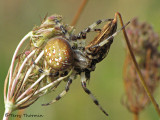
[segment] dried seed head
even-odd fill
[[[72,26],[69,26],[62,23],[62,16],[58,15],[55,14],[55,15],[50,16],[44,20],[40,26],[36,26],[33,30],[33,32],[31,38],[31,45],[35,47],[41,47],[46,40],[51,38],[55,36],[61,36],[62,34],[62,32],[60,28],[56,23],[56,21],[59,21],[63,26],[64,24],[65,29],[69,32],[72,32],[74,30]]]
[[[139,23],[137,19],[134,19],[131,23],[129,27],[127,27],[127,32],[130,42],[131,42],[133,51],[139,66],[144,77],[147,85],[151,92],[152,93],[153,93],[157,85],[160,76],[159,73],[158,68],[160,64],[160,52],[158,51],[159,39],[160,41],[158,34],[154,32],[152,27],[148,24],[144,22],[145,23]],[[124,81],[126,93],[126,104],[125,104],[130,111],[134,113],[138,113],[142,110],[144,109],[144,108],[150,101],[140,82],[139,78],[133,63],[128,52],[127,51],[126,58],[124,68]]]
[[[55,20],[59,21],[59,24],[65,25],[64,26],[64,27],[69,33],[69,34],[73,31],[73,27],[66,25],[62,22],[62,17],[58,15],[54,15],[45,19],[39,27],[36,27],[23,38],[20,42],[13,56],[11,64],[11,69],[8,73],[5,84],[4,91],[4,97],[6,109],[8,109],[11,111],[19,109],[23,109],[29,106],[35,102],[38,98],[52,91],[58,86],[60,82],[70,76],[72,72],[71,67],[73,60],[73,54],[72,49],[68,42],[64,38],[58,37],[56,36],[63,36],[62,29],[61,31],[60,26],[56,24]],[[22,46],[22,45],[27,39],[31,39],[30,40],[27,45],[23,52],[19,51]],[[56,71],[60,70],[64,70],[65,68],[65,73],[60,73]],[[8,88],[8,90],[6,90],[8,81],[9,81]],[[17,53],[21,53],[18,56]],[[50,76],[50,75],[52,75],[52,80]],[[69,69],[67,67],[71,66]],[[52,54],[55,52],[55,55]],[[51,59],[51,64],[50,62]]]

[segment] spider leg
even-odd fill
[[[44,70],[37,65],[33,59],[32,57],[33,66],[34,65],[35,66],[39,73],[44,73]]]
[[[69,90],[69,88],[72,82],[72,80],[73,79],[69,78],[66,85],[65,90],[60,93],[55,99],[48,103],[44,104],[42,104],[42,106],[46,106],[56,102],[62,98]]]
[[[36,66],[36,70],[37,69],[39,73],[44,73],[43,69],[38,66],[33,59],[32,57],[32,61],[35,68]]]
[[[86,34],[93,31],[101,31],[101,29],[93,29],[100,24],[108,21],[112,21],[114,19],[102,19],[104,20],[99,20],[96,22],[92,24],[87,28],[82,31],[77,35],[77,39],[86,39]]]
[[[68,32],[60,22],[59,20],[55,19],[55,23],[58,25],[62,32],[68,40],[69,38],[70,40],[70,36]]]
[[[86,45],[84,38],[85,40],[86,38],[87,33],[95,31],[93,32],[101,32],[101,29],[99,29],[95,28],[95,27],[104,22],[111,21],[114,19],[102,19],[104,20],[99,20],[96,22],[90,25],[90,26],[83,30],[77,35],[73,35],[69,38],[73,41],[76,41],[74,45],[73,46],[74,50],[75,49],[78,47],[80,49],[84,50],[84,46]],[[83,40],[80,40],[81,39]]]
[[[33,64],[38,72],[41,74],[45,74],[51,76],[51,75],[54,76],[58,73],[53,74],[48,71],[49,70],[44,70],[37,65],[33,59],[32,60]]]
[[[92,46],[92,48],[99,47],[100,47],[108,43],[109,41],[110,43],[110,39],[112,39],[123,29],[130,23],[130,21],[128,22],[122,27],[113,34],[107,38],[103,41],[96,45]]]
[[[87,81],[86,76],[84,71],[82,74],[81,72],[81,82],[83,90],[90,96],[93,101],[105,115],[108,116],[108,114],[102,107],[99,103],[98,101],[91,92],[86,86],[86,79]]]
[[[101,29],[97,28],[96,28],[91,31],[100,32],[101,32]]]

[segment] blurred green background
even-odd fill
[[[3,92],[3,88],[4,80],[6,76],[11,60],[12,56],[17,45],[23,36],[29,32],[34,26],[40,24],[40,18],[43,18],[46,14],[50,15],[55,13],[63,16],[65,23],[70,24],[82,0],[0,0],[0,92],[1,90],[0,99],[0,118],[2,118],[4,110]],[[125,52],[124,51],[124,44],[123,39],[122,32],[116,36],[110,50],[109,54],[107,58],[97,65],[96,69],[91,75],[91,79],[89,84],[89,88],[94,94],[101,104],[106,110],[109,114],[108,120],[128,120],[132,119],[132,115],[121,103],[122,98],[124,94],[124,89],[122,75]],[[51,120],[105,120],[106,116],[94,105],[88,95],[84,93],[81,87],[79,76],[71,86],[70,90],[66,96],[58,102],[46,107],[42,107],[41,104],[49,102],[52,99],[60,92],[64,89],[64,84],[60,86],[60,87],[57,91],[45,96],[41,98],[35,103],[24,111],[29,114],[41,114],[45,117],[41,118],[21,118],[24,120],[33,120],[38,119],[42,120],[46,119]],[[151,24],[158,33],[160,33],[160,22],[159,20],[160,16],[159,11],[160,13],[160,0],[89,0],[89,1],[78,22],[76,26],[76,33],[77,33],[91,24],[97,20],[105,18],[113,18],[116,11],[120,12],[125,22],[130,20],[135,17],[138,17],[140,21],[146,21]],[[149,105],[142,113],[140,116],[140,120],[158,120],[158,116],[152,105]],[[157,102],[160,104],[160,100],[159,89],[155,94]]]

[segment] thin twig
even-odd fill
[[[84,9],[84,8],[86,5],[88,1],[89,0],[83,0],[76,14],[73,19],[72,24],[71,22],[71,26],[75,26],[75,25],[79,19],[79,18],[81,14]]]

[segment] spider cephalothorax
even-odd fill
[[[96,64],[103,60],[106,56],[113,41],[113,37],[119,32],[116,32],[117,26],[117,18],[115,15],[115,19],[109,19],[99,20],[80,32],[77,36],[74,33],[74,28],[70,26],[63,23],[62,21],[62,17],[58,15],[53,15],[46,20],[47,22],[42,23],[42,25],[34,31],[36,35],[32,35],[32,41],[31,43],[34,47],[41,48],[41,52],[43,56],[44,56],[42,61],[44,65],[39,65],[35,63],[34,65],[37,66],[38,70],[42,76],[44,73],[46,76],[44,79],[48,80],[45,84],[45,86],[48,82],[56,81],[56,80],[61,77],[65,77],[64,80],[68,82],[65,89],[62,93],[57,96],[55,100],[51,101],[50,103],[44,104],[42,105],[48,105],[59,100],[62,96],[64,96],[69,89],[70,84],[71,84],[73,79],[78,75],[82,76],[81,77],[81,81],[82,87],[87,94],[90,95],[95,104],[107,115],[108,115],[100,105],[98,101],[96,99],[92,94],[90,90],[86,87],[86,81],[90,79],[90,72],[95,70],[95,68]],[[98,34],[93,41],[87,45],[85,44],[86,36],[90,31],[97,32],[98,32]],[[102,29],[96,28],[95,27],[104,22],[108,22],[107,23]],[[56,85],[52,86],[52,88],[59,86],[60,80]],[[119,30],[119,31],[124,28],[124,26]],[[44,31],[45,28],[45,33]],[[47,37],[47,42],[46,40]]]

